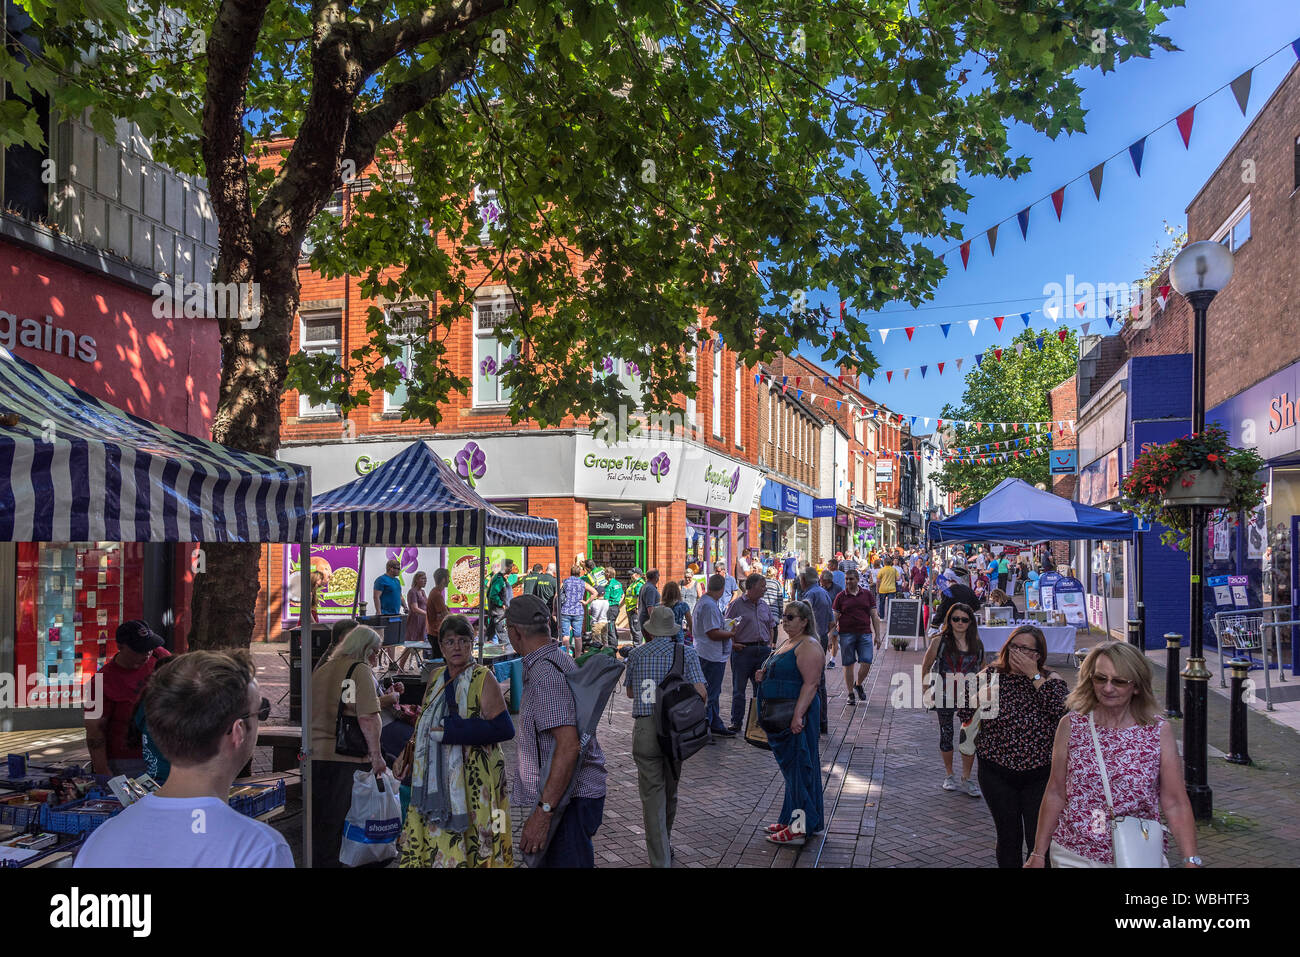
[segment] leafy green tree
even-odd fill
[[[1048,449],[1051,445],[1045,432],[1021,428],[1006,431],[989,423],[1035,423],[1051,421],[1050,391],[1075,373],[1079,345],[1072,329],[1062,342],[1057,331],[1024,329],[998,359],[992,351],[984,353],[982,364],[968,372],[960,406],[944,405],[944,421],[964,422],[963,426],[952,430],[948,448],[979,449],[945,461],[937,482],[945,491],[958,493],[962,508],[972,505],[1008,477],[1020,478],[1031,484],[1041,483],[1050,486]],[[1026,454],[1034,449],[1044,449],[1040,455]],[[1042,351],[1037,348],[1037,339],[1042,338]],[[1009,444],[1029,438],[1018,445]],[[1017,355],[1017,346],[1025,346]]]
[[[89,110],[101,132],[115,115],[138,123],[163,161],[206,175],[221,237],[216,281],[259,283],[260,315],[221,318],[222,373],[213,437],[233,447],[271,455],[279,448],[280,402],[286,384],[348,408],[397,383],[398,345],[377,309],[344,377],[328,360],[289,361],[299,298],[298,259],[310,233],[313,267],[328,275],[361,275],[361,294],[438,303],[416,353],[406,412],[433,422],[443,398],[469,385],[448,368],[444,334],[473,304],[472,265],[490,265],[511,288],[521,308],[500,330],[521,349],[504,374],[513,416],[551,423],[628,402],[615,376],[591,373],[608,355],[634,361],[643,371],[647,409],[665,408],[690,389],[687,349],[705,313],[714,331],[749,362],[808,343],[825,348],[824,362],[850,361],[873,373],[866,324],[852,315],[901,298],[915,305],[930,295],[946,270],[924,242],[956,238],[969,197],[957,180],[965,175],[1019,176],[1029,159],[1009,156],[1006,125],[1017,121],[1052,135],[1085,129],[1075,72],[1174,47],[1155,31],[1178,0],[926,0],[446,0],[441,3],[244,0],[170,2],[135,0],[25,0],[45,47],[37,58],[0,54],[0,78],[50,92],[68,114]],[[192,645],[246,642],[259,583],[248,548],[213,548],[196,591]],[[344,224],[319,215],[332,195],[375,162],[385,181]],[[831,315],[805,305],[818,289],[851,303],[845,334],[830,338]],[[27,115],[19,105],[0,112],[0,137],[32,138]],[[482,205],[491,190],[501,211],[480,241]],[[272,156],[258,147],[276,136],[287,145]]]

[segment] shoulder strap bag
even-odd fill
[[[357,716],[343,714],[343,689],[347,688],[355,670],[362,662],[357,661],[349,669],[341,687],[336,714],[336,736],[335,751],[340,755],[354,757],[367,757],[369,750]]]
[[[1110,820],[1114,861],[1117,868],[1159,868],[1168,866],[1164,856],[1164,833],[1166,829],[1159,821],[1130,816],[1116,817],[1108,775],[1093,715],[1089,714],[1088,719]]]

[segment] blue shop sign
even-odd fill
[[[1254,447],[1265,460],[1271,462],[1300,454],[1300,426],[1296,423],[1300,415],[1300,363],[1295,363],[1215,407],[1207,416],[1207,421],[1219,423],[1227,430],[1230,444],[1245,447]]]
[[[799,510],[799,502],[800,496],[798,491],[788,487],[782,486],[782,510],[790,513],[797,514]]]
[[[1050,475],[1073,475],[1077,470],[1077,449],[1054,449],[1049,453]]]
[[[834,517],[836,513],[836,503],[834,498],[827,499],[814,499],[812,503],[812,517],[816,518],[829,517]]]
[[[759,498],[761,507],[806,518],[813,517],[813,500],[811,496],[767,478]]]

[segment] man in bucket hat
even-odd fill
[[[670,836],[675,816],[680,768],[662,752],[655,717],[659,686],[673,666],[679,628],[671,609],[663,605],[655,605],[642,625],[647,642],[633,649],[629,656],[625,682],[627,696],[633,700],[634,723],[632,749],[638,772],[638,782],[650,867],[666,868],[671,866]],[[707,703],[705,679],[694,647],[684,646],[683,675]]]

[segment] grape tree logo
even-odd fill
[[[499,370],[495,358],[491,356],[487,356],[480,362],[480,372],[485,378],[489,378]]]
[[[657,483],[669,474],[670,470],[671,462],[670,458],[666,452],[661,452],[651,461],[650,468],[650,472],[656,479]]]
[[[730,482],[728,492],[729,498],[733,496],[737,490],[740,480],[740,470],[738,466],[733,473]]]
[[[471,488],[475,487],[476,479],[482,479],[486,472],[486,457],[485,453],[476,442],[470,441],[454,456],[454,466],[459,476],[466,481]]]

